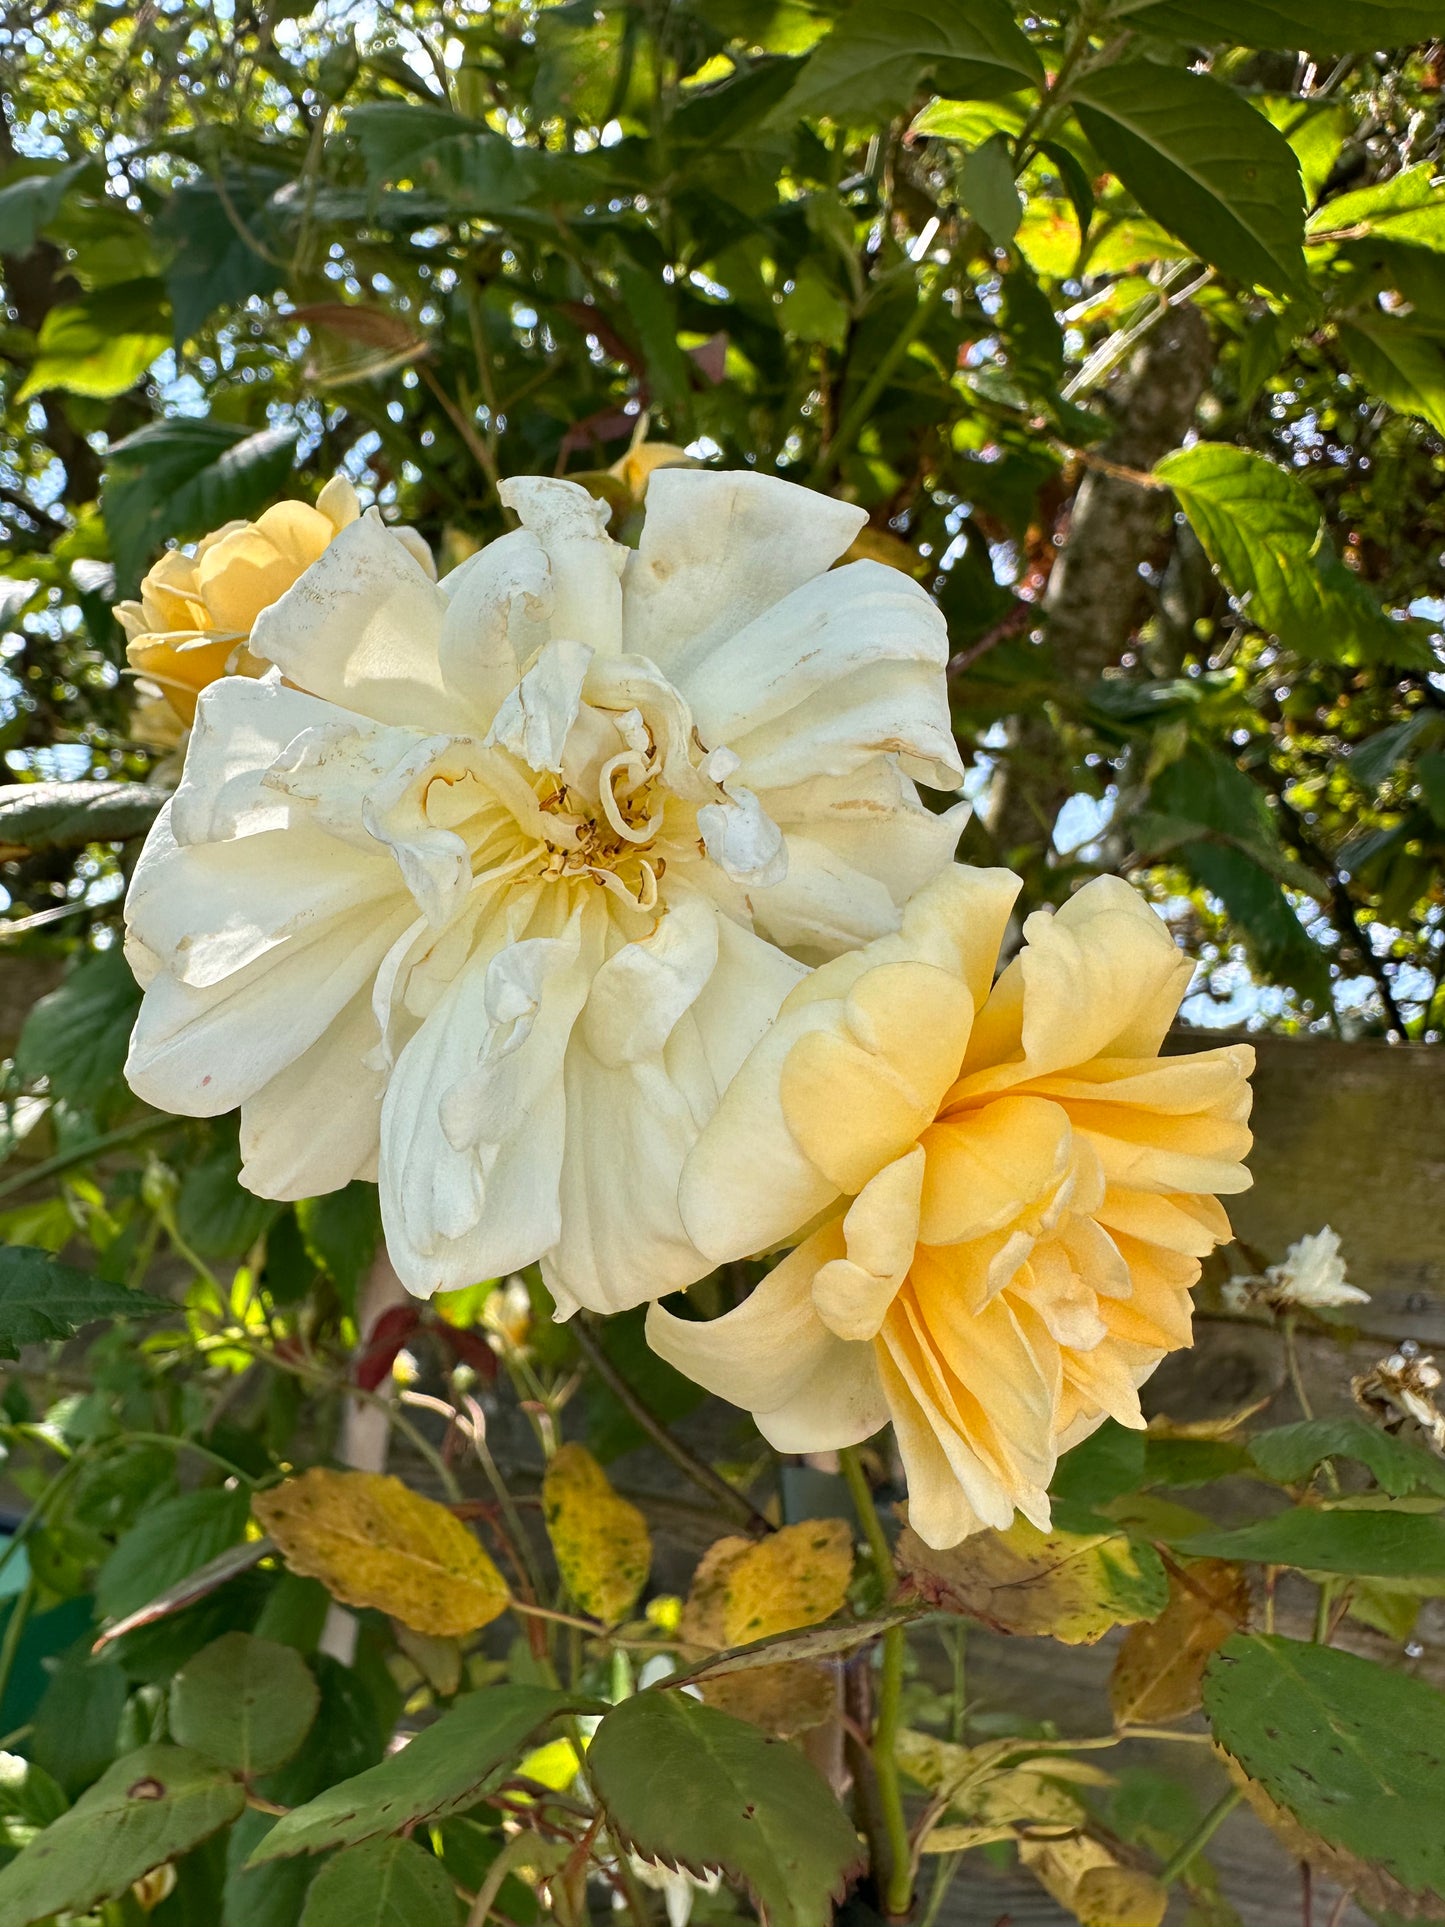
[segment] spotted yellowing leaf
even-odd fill
[[[739,1645],[822,1622],[842,1607],[852,1573],[853,1547],[851,1530],[843,1520],[833,1519],[788,1526],[750,1547],[726,1572],[723,1624],[724,1644]]]
[[[679,1631],[687,1645],[704,1653],[770,1639],[829,1619],[844,1603],[853,1565],[852,1532],[841,1519],[787,1526],[760,1543],[733,1536],[714,1542],[697,1568]],[[792,1737],[823,1723],[837,1712],[837,1682],[833,1668],[810,1660],[792,1660],[702,1681],[699,1689],[708,1704],[782,1737]]]
[[[599,1463],[583,1445],[569,1442],[555,1453],[545,1474],[542,1491],[544,1520],[561,1576],[572,1598],[584,1611],[610,1625],[620,1621],[637,1601],[650,1571],[652,1552],[650,1535],[643,1514],[615,1491]]]
[[[377,1608],[418,1632],[451,1638],[484,1627],[505,1611],[510,1600],[501,1574],[467,1527],[441,1505],[414,1492],[390,1475],[315,1468],[254,1498],[255,1517],[278,1546],[292,1572],[318,1579],[336,1599],[348,1605]]]
[[[979,1533],[949,1552],[930,1549],[907,1527],[897,1547],[898,1564],[922,1597],[943,1609],[966,1614],[1004,1632],[1053,1637],[1067,1644],[1092,1644],[1113,1626],[1155,1618],[1169,1602],[1164,1568],[1153,1548],[1135,1543],[1119,1528],[1085,1532],[1041,1531],[1020,1518],[1007,1530]]]
[[[1225,1561],[1199,1559],[1171,1576],[1169,1603],[1157,1620],[1132,1626],[1121,1644],[1110,1679],[1110,1697],[1116,1719],[1122,1724],[1163,1722],[1185,1715],[1199,1706],[1203,1670],[1210,1656],[1247,1621],[1250,1591],[1243,1570]]]

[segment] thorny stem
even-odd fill
[[[1162,1884],[1169,1885],[1183,1874],[1207,1844],[1222,1823],[1245,1797],[1239,1788],[1231,1787],[1205,1816],[1193,1833],[1162,1868],[1158,1877]]]
[[[647,1407],[608,1358],[596,1336],[588,1315],[580,1314],[573,1327],[578,1346],[594,1372],[632,1418],[685,1475],[755,1533],[773,1533],[773,1524],[756,1506],[674,1436]]]
[[[906,1633],[902,1624],[889,1627],[882,1639],[877,1711],[870,1752],[876,1780],[882,1840],[873,1842],[875,1877],[885,1916],[898,1921],[907,1917],[912,1901],[913,1859],[896,1755],[906,1650]],[[891,1593],[894,1570],[891,1550],[855,1446],[840,1451],[840,1465],[881,1579]]]

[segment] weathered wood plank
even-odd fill
[[[1255,1078],[1253,1190],[1227,1202],[1238,1236],[1275,1261],[1290,1242],[1329,1223],[1339,1233],[1352,1280],[1373,1294],[1370,1325],[1427,1342],[1445,1342],[1445,1240],[1440,1231],[1445,1198],[1445,1049],[1308,1038],[1254,1037],[1259,1062]],[[1198,1047],[1200,1032],[1176,1038],[1180,1047]]]

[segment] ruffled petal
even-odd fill
[[[565,635],[544,645],[532,666],[508,694],[497,712],[486,741],[508,750],[534,771],[561,771],[565,745],[580,712],[583,686],[594,651]]]
[[[764,474],[678,469],[661,469],[650,477],[640,547],[628,560],[624,582],[624,648],[653,660],[684,693],[710,653],[800,586],[826,571],[845,551],[866,519],[862,510]]]
[[[822,1266],[813,1280],[813,1300],[823,1322],[840,1338],[869,1341],[877,1334],[913,1260],[918,1237],[919,1204],[924,1174],[924,1152],[917,1146],[873,1177],[852,1203],[843,1221],[846,1255]]]
[[[553,601],[547,556],[535,533],[525,528],[514,530],[490,543],[443,579],[439,586],[446,604],[439,641],[439,664],[445,686],[456,700],[457,724],[479,734],[487,729],[525,666],[548,639]]]
[[[845,778],[866,767],[878,755],[894,756],[907,776],[946,792],[959,787],[963,773],[949,719],[942,672],[924,664],[897,664],[883,661],[859,668],[832,688],[820,689],[781,718],[733,738],[730,745],[740,757],[744,779],[762,791],[795,785],[817,777]]]
[[[388,1250],[406,1288],[421,1297],[521,1268],[555,1243],[559,1230],[559,1182],[565,1130],[564,1061],[568,1039],[588,986],[578,918],[558,937],[529,937],[477,955],[456,975],[396,1060],[382,1107],[381,1195]]]
[[[276,670],[260,679],[224,676],[201,692],[181,779],[171,803],[171,826],[177,841],[194,845],[284,828],[292,819],[293,809],[282,793],[266,784],[266,774],[295,738],[336,718],[336,709],[318,698],[284,684]]]
[[[340,533],[290,590],[259,616],[253,636],[253,651],[280,666],[289,681],[348,710],[420,732],[451,729],[456,723],[455,701],[443,684],[437,649],[448,600],[408,549],[371,510]]]
[[[1069,1171],[1073,1142],[1068,1113],[1060,1106],[1032,1096],[1002,1098],[931,1125],[922,1138],[927,1154],[927,1175],[923,1189],[921,1241],[930,1245],[949,1245],[998,1231],[1054,1198]]]
[[[956,787],[963,775],[951,729],[944,671],[948,656],[947,625],[926,592],[909,578],[880,564],[864,560],[813,578],[691,665],[682,684],[705,742],[729,744],[743,759],[746,781],[771,788],[824,776],[851,775],[873,754],[896,753],[908,774],[946,789]]]
[[[214,1116],[245,1102],[304,1054],[367,984],[411,912],[391,913],[387,896],[380,896],[340,913],[319,928],[265,949],[246,965],[201,987],[179,982],[168,970],[152,975],[132,1037],[125,1075],[135,1093],[156,1107],[182,1115]],[[250,848],[259,838],[225,848]]]
[[[966,1045],[973,1010],[972,1001],[960,980],[935,966],[908,961],[880,964],[858,978],[843,1004],[840,1023],[800,1037],[782,1067],[780,1097],[786,1125],[806,1157],[845,1194],[856,1194],[877,1171],[910,1148],[933,1119]]]
[[[713,1321],[685,1321],[652,1304],[647,1315],[647,1338],[654,1351],[695,1383],[752,1413],[764,1437],[782,1452],[835,1450],[872,1436],[889,1418],[879,1381],[873,1345],[842,1341],[827,1329],[813,1307],[810,1284],[819,1266],[842,1253],[842,1229],[836,1221],[815,1234],[771,1272],[738,1308]]]
[[[244,1102],[241,1111],[242,1184],[259,1196],[289,1200],[317,1196],[342,1188],[354,1179],[376,1176],[384,1077],[365,1062],[379,1036],[368,989],[362,989],[307,1051]]]
[[[771,889],[751,892],[756,926],[788,947],[800,947],[830,955],[897,930],[901,910],[921,889],[947,871],[971,807],[964,802],[938,814],[924,807],[915,784],[888,758],[879,756],[845,778],[817,777],[800,784],[770,791],[760,799],[788,842],[787,878]]]
[[[705,899],[688,896],[678,901],[648,938],[625,945],[598,969],[567,1060],[568,1137],[562,1169],[562,1235],[546,1259],[545,1274],[563,1316],[580,1305],[596,1311],[617,1311],[693,1282],[713,1266],[688,1237],[677,1202],[682,1166],[739,1062],[772,1020],[799,967],[723,919]]]
[[[602,654],[616,654],[622,646],[622,572],[630,552],[605,534],[610,509],[578,484],[552,478],[512,477],[500,484],[502,503],[516,511],[524,527],[536,536],[547,556],[552,599],[550,635],[584,643]]]
[[[838,1197],[839,1189],[807,1157],[786,1123],[780,1092],[781,1066],[800,1038],[837,1022],[839,1007],[825,1001],[782,1016],[762,1038],[727,1087],[684,1166],[678,1192],[679,1210],[690,1238],[715,1265],[752,1254],[788,1239]]]

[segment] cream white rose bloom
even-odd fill
[[[953,789],[962,778],[946,706],[946,626],[923,590],[900,573],[866,560],[831,571],[864,519],[856,509],[770,477],[675,469],[653,475],[639,551],[608,539],[605,507],[561,480],[511,480],[503,492],[522,522],[438,584],[373,512],[350,524],[257,623],[252,647],[277,667],[260,680],[222,679],[203,694],[181,784],[148,841],[129,894],[127,952],[146,992],[127,1067],[133,1089],[153,1104],[190,1116],[242,1108],[243,1181],[265,1196],[297,1198],[377,1175],[390,1254],[405,1284],[420,1295],[510,1271],[541,1256],[561,1308],[619,1309],[688,1283],[710,1267],[685,1234],[675,1201],[682,1162],[736,1068],[810,961],[837,954],[898,927],[900,904],[950,861],[960,819],[924,808],[915,781]]]

